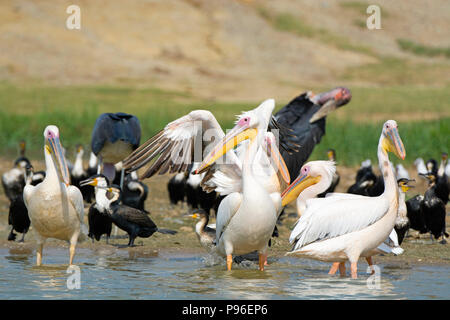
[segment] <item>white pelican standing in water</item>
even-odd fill
[[[323,201],[317,201],[314,198],[328,188],[332,183],[335,170],[334,162],[330,161],[311,161],[303,166],[297,179],[286,189],[282,192],[282,207],[296,199],[298,217],[310,207],[324,204]],[[373,255],[384,253],[393,253],[397,255],[404,253],[400,247],[396,231],[393,229],[386,240],[373,251]],[[340,193],[327,193],[326,198],[334,197],[335,200],[339,199],[350,198],[359,199],[360,195]],[[338,262],[334,264],[329,273],[331,275],[335,274],[339,266],[342,277],[345,273],[345,266]],[[371,257],[366,257],[370,267],[373,265]],[[402,184],[402,188],[410,187]],[[402,193],[403,197],[403,206],[404,204],[404,193]]]
[[[276,144],[275,135],[271,132],[266,132],[262,147],[260,148],[253,164],[253,172],[255,176],[269,193],[280,192],[283,182],[288,184],[290,179],[289,172]],[[216,238],[216,224],[211,225],[207,225],[209,221],[209,212],[198,208],[193,215],[189,215],[193,218],[199,217],[200,221],[196,224],[195,231],[200,241],[201,245],[211,252],[215,252],[216,248],[214,245]],[[216,179],[222,179],[222,182],[215,189],[220,195],[226,195],[235,192],[242,192],[241,179],[233,181],[232,179],[230,184],[225,182],[231,181],[219,171],[216,171],[215,176]],[[236,153],[240,160],[243,160],[245,156],[245,151],[248,146],[249,140],[245,140],[235,149]],[[264,265],[267,265],[267,257],[265,257]],[[278,209],[277,218],[282,211]],[[209,184],[207,181],[205,184],[207,189]]]
[[[314,200],[315,205],[309,206],[298,221],[290,236],[290,242],[295,244],[293,250],[287,253],[312,259],[331,262],[341,262],[350,261],[352,278],[357,278],[357,262],[360,257],[370,257],[373,253],[373,249],[377,248],[389,235],[394,227],[399,204],[397,182],[388,157],[388,152],[392,152],[398,157],[404,160],[406,153],[402,141],[398,133],[397,123],[393,120],[388,120],[383,126],[378,146],[378,159],[382,169],[385,187],[384,193],[377,197],[354,196],[343,198],[337,196]]]
[[[87,229],[83,222],[84,211],[83,198],[81,192],[77,187],[70,185],[70,176],[66,161],[63,155],[62,148],[59,137],[59,130],[55,125],[50,125],[45,128],[44,134],[45,142],[44,150],[46,169],[46,176],[43,182],[35,186],[29,185],[25,187],[23,195],[25,204],[28,210],[32,226],[35,232],[38,244],[37,253],[37,264],[39,267],[42,263],[42,256],[43,246],[47,238],[54,238],[62,240],[66,240],[70,242],[70,255],[69,264],[72,265],[75,252],[75,248],[78,240],[82,241],[87,233]]]
[[[150,177],[159,171],[160,174],[185,171],[189,162],[195,157],[193,150],[197,135],[206,129],[205,136],[202,142],[202,152],[208,153],[201,164],[196,173],[201,173],[207,171],[202,183],[204,189],[211,190],[215,189],[222,195],[228,194],[219,206],[216,223],[216,246],[217,252],[227,257],[227,269],[231,270],[232,260],[232,254],[244,254],[257,250],[259,254],[259,268],[263,270],[269,240],[274,229],[281,207],[280,191],[270,192],[263,182],[255,176],[254,167],[254,162],[266,134],[275,104],[273,99],[268,99],[258,107],[241,115],[235,127],[226,135],[212,114],[207,111],[197,110],[168,124],[165,129],[149,140],[140,147],[122,163],[128,171],[136,170],[143,166],[154,158],[160,156],[147,170],[141,178]],[[246,139],[251,141],[245,146],[243,157],[238,157],[235,152],[227,152]],[[280,171],[285,181],[289,181],[286,167]],[[218,161],[226,153],[225,161]]]

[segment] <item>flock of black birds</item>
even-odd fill
[[[10,202],[8,220],[8,224],[12,226],[11,230],[8,236],[8,240],[13,241],[15,240],[17,236],[14,232],[22,233],[22,237],[20,241],[23,242],[26,233],[28,232],[31,222],[28,215],[28,211],[23,200],[23,190],[26,184],[36,185],[43,181],[45,177],[45,171],[34,172],[33,168],[29,159],[25,157],[26,144],[23,140],[19,144],[19,157],[14,162],[13,168],[2,175],[2,183],[5,193],[5,194]]]
[[[134,245],[134,240],[137,236],[142,237],[150,237],[156,230],[162,233],[175,234],[174,230],[158,229],[152,220],[148,217],[149,212],[145,210],[144,204],[148,194],[148,186],[138,180],[136,173],[132,172],[126,175],[123,180],[118,201],[112,202],[108,201],[108,194],[101,189],[85,183],[88,180],[104,178],[102,186],[114,186],[119,184],[121,179],[120,170],[118,170],[114,180],[111,184],[104,175],[96,173],[99,169],[96,156],[92,154],[88,169],[84,169],[83,160],[84,149],[81,145],[77,145],[75,163],[68,162],[69,171],[71,175],[71,184],[79,188],[86,204],[90,205],[88,213],[89,237],[99,241],[102,235],[106,236],[106,243],[111,238],[112,225],[114,224],[129,234],[129,246]],[[45,171],[34,172],[29,159],[25,158],[25,142],[21,141],[19,146],[20,150],[20,155],[14,163],[14,167],[2,175],[2,183],[5,193],[10,201],[8,220],[11,230],[7,240],[13,241],[17,238],[14,231],[23,234],[21,241],[23,243],[25,235],[28,231],[31,223],[23,198],[23,191],[26,184],[38,185],[45,179]]]
[[[450,183],[450,178],[446,172],[447,162],[448,158],[447,153],[442,153],[441,161],[439,168],[436,159],[429,159],[426,164],[426,171],[422,172],[418,167],[418,176],[427,180],[428,184],[427,189],[423,195],[419,194],[414,196],[406,201],[407,213],[407,223],[400,225],[396,224],[395,229],[398,236],[399,244],[401,244],[409,229],[417,230],[421,234],[431,233],[429,234],[436,239],[442,238],[441,243],[446,243],[445,237],[449,236],[446,230],[446,205],[449,201]],[[347,192],[350,193],[374,197],[381,195],[384,189],[383,177],[377,175],[373,172],[370,160],[365,160],[357,173],[355,183],[348,188]]]
[[[106,235],[106,242],[110,238],[113,224],[128,233],[130,246],[134,245],[135,237],[149,237],[155,232],[174,234],[173,230],[159,229],[151,219],[144,205],[148,195],[148,187],[138,179],[136,172],[125,173],[116,159],[123,159],[139,146],[141,132],[139,121],[135,116],[123,113],[106,113],[99,116],[93,130],[91,144],[92,151],[87,169],[83,165],[84,147],[78,145],[74,164],[68,163],[72,184],[80,188],[85,202],[90,205],[88,214],[89,230],[88,236],[99,241],[102,235]],[[297,174],[325,133],[326,114],[348,103],[351,99],[351,93],[347,88],[339,87],[329,91],[315,95],[310,92],[302,93],[277,112],[271,121],[270,127],[279,130],[284,139],[279,139],[280,151],[292,178]],[[437,239],[448,235],[445,231],[445,209],[449,196],[449,178],[444,169],[447,161],[446,153],[443,155],[439,169],[436,160],[427,161],[426,171],[419,175],[430,183],[424,195],[418,195],[406,201],[408,222],[396,228],[400,244],[410,228],[423,233],[430,233]],[[9,222],[12,228],[7,240],[16,240],[15,231],[23,234],[22,241],[30,226],[27,210],[24,204],[22,195],[25,184],[38,185],[45,177],[45,171],[34,172],[30,162],[25,156],[25,141],[20,143],[20,154],[12,169],[3,174],[2,182],[5,193],[10,201]],[[184,171],[180,171],[170,179],[167,186],[170,202],[174,205],[185,201],[192,212],[202,212],[202,225],[200,229],[205,229],[211,212],[217,212],[222,197],[214,192],[205,192],[201,186],[202,175],[192,175],[198,164],[194,163]],[[357,172],[356,181],[346,192],[374,197],[381,195],[384,190],[383,178],[373,172],[370,161],[365,161]],[[339,182],[339,175],[337,172],[329,189],[318,197],[334,191]],[[336,152],[332,148],[328,152],[328,159],[336,162]]]

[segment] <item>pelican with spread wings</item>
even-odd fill
[[[155,159],[140,178],[147,178],[157,173],[161,174],[185,171],[192,161],[202,160],[195,174],[204,174],[201,185],[206,192],[214,190],[225,197],[219,206],[216,223],[216,252],[227,257],[227,269],[231,270],[233,254],[241,255],[257,250],[259,254],[259,268],[263,271],[269,241],[275,226],[281,206],[280,186],[275,183],[274,172],[266,170],[264,164],[271,153],[272,165],[281,169],[277,172],[287,184],[290,179],[288,171],[281,156],[274,147],[273,138],[267,135],[268,128],[277,127],[271,115],[275,106],[275,101],[270,98],[254,109],[240,115],[234,128],[226,135],[211,112],[200,110],[194,111],[170,123],[161,131],[145,143],[123,161],[124,169],[132,171],[139,169]],[[280,144],[285,146],[289,144],[280,138]],[[248,139],[235,151],[235,147]],[[269,147],[263,148],[263,144]]]

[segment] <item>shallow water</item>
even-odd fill
[[[64,248],[44,248],[44,267],[35,267],[35,250],[0,249],[0,299],[450,299],[450,287],[449,266],[420,266],[400,268],[390,264],[380,265],[380,273],[379,282],[371,281],[376,278],[365,273],[367,265],[361,261],[357,280],[327,276],[329,264],[292,257],[269,258],[269,265],[264,272],[258,272],[256,262],[245,261],[238,265],[234,264],[231,272],[224,271],[225,265],[224,260],[199,253],[185,254],[178,253],[128,250],[113,247],[109,249],[77,249],[76,260],[80,269],[79,279],[80,289],[68,289],[67,281],[72,285],[77,273],[67,273],[68,250]]]

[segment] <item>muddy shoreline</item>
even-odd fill
[[[86,248],[94,251],[99,250],[126,250],[130,255],[147,256],[162,254],[184,254],[207,255],[206,251],[200,244],[196,236],[194,229],[196,221],[186,216],[188,209],[186,204],[174,206],[169,203],[167,185],[170,175],[152,177],[144,181],[149,186],[149,195],[145,205],[150,214],[151,219],[161,228],[169,228],[179,232],[175,235],[171,235],[156,233],[147,239],[137,238],[133,248],[126,248],[128,240],[125,233],[119,229],[117,234],[121,239],[111,239],[109,246],[103,237],[99,242],[92,243],[91,239],[78,244],[78,248]],[[374,257],[374,264],[386,264],[400,266],[429,265],[450,265],[450,244],[441,244],[436,241],[431,242],[429,235],[423,235],[417,236],[415,230],[410,230],[409,234],[401,246],[405,251],[401,256],[386,255]],[[11,253],[31,252],[35,255],[36,244],[32,228],[25,237],[25,243],[6,241],[10,228],[8,224],[8,213],[9,203],[3,192],[3,187],[0,194],[0,248],[9,249]],[[269,250],[269,259],[282,257],[290,248],[288,241],[290,231],[296,220],[293,216],[296,209],[292,206],[287,208],[285,217],[278,227],[280,236],[272,241],[272,246]],[[353,182],[357,168],[349,168],[338,166],[338,171],[341,176],[341,181],[337,188],[337,192],[345,191]],[[68,248],[68,244],[63,241],[49,239],[44,248],[44,264],[45,262],[45,248]],[[424,191],[426,187],[424,182],[413,176],[418,183],[410,196]],[[42,161],[32,161],[36,170],[42,170],[44,166]],[[10,162],[5,160],[0,160],[0,168],[8,168]],[[87,214],[89,206],[85,205],[85,222],[87,225]],[[450,232],[450,220],[447,214],[447,232]],[[75,257],[75,263],[82,263],[82,262]],[[409,172],[413,172],[413,168],[408,168]],[[21,233],[17,238],[21,239]]]

